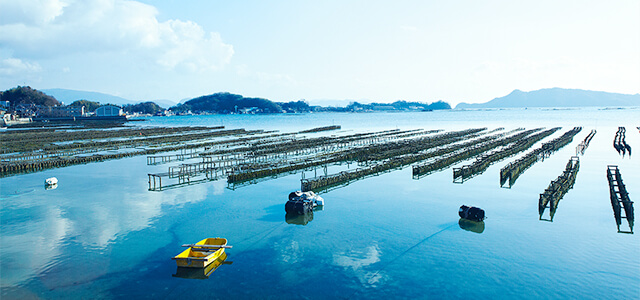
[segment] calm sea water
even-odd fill
[[[530,110],[440,111],[422,113],[320,114],[289,115],[158,117],[133,124],[139,126],[223,125],[227,128],[266,129],[288,132],[339,123],[347,133],[400,128],[415,128],[452,130],[476,127],[530,128],[564,126],[554,137],[577,125],[584,127],[571,144],[526,171],[510,190],[499,186],[499,170],[516,156],[492,165],[486,172],[461,184],[453,182],[451,168],[416,180],[411,177],[411,167],[371,177],[322,194],[326,202],[324,210],[315,212],[311,220],[286,221],[284,207],[289,192],[299,189],[301,174],[293,174],[231,190],[224,181],[212,181],[159,192],[148,191],[148,173],[165,171],[169,165],[147,166],[144,156],[43,171],[0,179],[0,282],[2,299],[25,298],[264,298],[268,299],[385,298],[544,298],[640,299],[640,234],[618,234],[609,198],[606,165],[618,165],[632,201],[640,198],[640,109],[609,110],[593,109],[558,110]],[[230,245],[227,261],[205,279],[187,279],[174,276],[178,270],[170,258],[183,250],[179,245],[217,236],[228,238]],[[576,184],[560,202],[552,223],[538,218],[538,198],[551,181],[561,174],[575,147],[593,128],[598,131],[581,161]],[[456,211],[461,204],[482,207],[488,216],[483,228],[464,230]],[[611,145],[618,126],[627,127],[626,140],[638,154],[621,157]],[[43,180],[54,175],[60,181],[58,189],[44,190]],[[620,228],[629,230],[625,220]]]

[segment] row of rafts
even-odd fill
[[[413,166],[413,174],[416,179],[474,156],[479,157],[474,163],[454,171],[454,179],[459,178],[466,179],[484,171],[492,163],[525,150],[537,141],[551,134],[560,128],[554,128],[543,132],[535,133],[539,129],[490,135],[483,129],[474,129],[437,135],[399,143],[386,143],[351,149],[341,149],[332,153],[320,153],[309,159],[292,160],[286,159],[276,162],[260,164],[242,163],[232,166],[233,170],[226,175],[228,183],[234,186],[262,178],[335,163],[356,160],[366,167],[308,179],[303,178],[301,182],[303,191],[326,189],[361,178],[399,168],[420,161],[428,160],[428,162]],[[545,144],[542,148],[548,152],[559,149],[571,141],[574,135],[581,131],[581,127],[576,127],[563,135],[560,140]],[[517,177],[510,172],[510,186]],[[197,175],[198,172],[184,172],[188,176]],[[527,168],[520,168],[519,173]],[[150,190],[155,190],[150,184]],[[281,151],[280,147],[274,147]]]
[[[540,195],[539,204],[539,212],[541,220],[545,220],[552,221],[559,202],[569,190],[573,187],[579,167],[579,160],[577,156],[571,158],[564,171],[556,180],[552,181],[548,188]],[[313,201],[291,201],[286,204],[291,207],[291,213],[288,208],[286,219],[288,223],[297,224],[306,224],[313,219],[313,211],[321,209],[323,205],[318,205]],[[553,141],[545,143],[538,149],[533,151],[531,156],[536,157],[532,162],[534,162],[541,157],[543,158],[549,155],[551,152],[556,151],[571,142],[574,136],[581,131],[581,127],[575,127]],[[501,158],[505,156],[503,153],[509,153],[518,152],[531,146],[531,140],[537,140],[541,138],[532,139],[529,135],[527,145],[520,145],[516,142],[513,146],[505,148],[488,156],[490,158],[495,156]],[[596,132],[593,129],[576,148],[576,154],[583,154]],[[559,128],[555,128],[552,130],[534,135],[535,136],[545,137]],[[547,207],[549,210],[549,219],[543,219],[543,215]],[[517,168],[519,173],[525,170],[528,166],[520,166]],[[310,188],[303,185],[303,191],[312,193]],[[526,136],[533,132],[523,132],[522,136]],[[324,176],[324,179],[336,177],[334,176]],[[619,134],[624,133],[624,129],[619,129]],[[373,165],[370,169],[374,169],[380,165]],[[514,151],[516,144],[520,149]],[[518,177],[512,175],[511,181]],[[633,226],[631,221],[630,225],[631,231]],[[481,139],[474,142],[481,143]],[[498,144],[504,144],[503,140]],[[361,172],[365,169],[355,171]],[[501,175],[501,184],[503,184],[502,178]],[[306,196],[310,199],[314,197]],[[482,150],[487,151],[484,147]],[[300,193],[297,198],[301,197]],[[510,181],[510,185],[514,184]]]
[[[607,168],[607,178],[609,186],[611,203],[617,227],[618,233],[628,233],[633,234],[634,218],[634,211],[633,202],[630,198],[618,167],[610,164]],[[580,166],[580,162],[578,156],[573,156],[567,164],[564,171],[559,177],[552,181],[545,191],[540,194],[539,203],[539,210],[540,220],[552,221],[560,201],[569,190],[573,188]],[[630,230],[621,230],[622,219],[626,219]],[[544,212],[549,207],[549,219],[543,218]]]
[[[15,131],[5,134],[0,137],[1,142],[5,147],[0,150],[17,153],[4,155],[0,164],[0,177],[20,173],[37,171],[46,169],[107,160],[145,154],[149,155],[157,153],[198,148],[225,148],[231,152],[236,144],[244,145],[253,143],[262,144],[266,141],[277,139],[295,139],[296,134],[340,129],[340,125],[315,128],[295,133],[286,133],[278,134],[262,130],[248,130],[241,129],[221,130],[225,126],[207,127],[186,127],[181,129],[169,128],[149,129],[145,128],[117,130],[85,131],[81,134],[70,132],[50,132],[38,133]],[[216,138],[235,137],[228,139],[216,140]],[[148,164],[151,159],[155,163],[155,157],[149,157]],[[127,151],[111,152],[119,149],[124,149]],[[98,152],[103,153],[90,155]]]
[[[631,156],[631,149],[630,145],[626,143],[626,128],[624,127],[618,127],[618,130],[614,138],[613,145],[614,149],[621,155],[624,157],[627,152],[629,157]]]
[[[618,167],[614,165],[609,165],[607,168],[607,178],[609,185],[611,203],[618,230],[621,233],[633,233],[634,215],[633,201],[630,200],[625,184],[623,183],[622,176]],[[626,219],[630,229],[627,231],[619,229],[622,224],[622,219]]]
[[[625,185],[622,180],[622,176],[617,165],[609,165],[607,168],[607,179],[609,184],[610,196],[614,216],[619,233],[629,233],[633,234],[634,214],[633,201],[631,201]],[[626,141],[626,127],[618,127],[613,143],[614,149],[624,158],[626,153],[630,159],[632,151],[630,146]],[[622,219],[626,219],[630,230],[621,230]],[[636,128],[640,131],[640,127]]]
[[[574,136],[581,131],[581,127],[575,127],[561,136],[551,141],[542,144],[542,146],[515,160],[504,167],[500,171],[500,185],[504,186],[507,181],[509,182],[509,187],[513,186],[518,177],[526,170],[538,161],[550,156],[553,152],[557,151],[572,141]],[[595,135],[595,130],[592,130],[585,140],[581,143],[582,147],[582,154],[589,144],[584,141],[589,140]]]
[[[177,270],[173,276],[188,279],[206,279],[220,266],[234,263],[227,260],[227,254],[224,250],[231,248],[225,238],[206,238],[194,244],[181,245],[188,248],[172,258],[177,263]],[[618,166],[608,166],[607,173],[611,195],[611,202],[617,222],[619,232],[628,233],[633,233],[633,203],[629,198],[622,180]],[[312,192],[295,191],[289,194],[289,199],[285,205],[286,217],[286,223],[306,226],[313,218],[313,211],[321,210],[324,206],[324,199]],[[549,186],[541,196],[539,209],[541,217],[548,204],[550,205],[551,220],[557,204],[567,191],[572,188],[579,168],[579,158],[575,156],[570,159],[563,173],[555,180]],[[479,208],[462,205],[458,213],[460,218],[458,223],[461,229],[481,234],[484,230],[485,211]],[[621,218],[626,218],[629,223],[630,231],[620,231]]]
[[[206,238],[195,244],[187,244],[182,247],[189,247],[173,258],[176,262],[178,267],[173,277],[193,279],[206,279],[221,265],[234,263],[228,261],[225,249],[230,248],[227,244],[227,240],[223,238]],[[611,201],[618,228],[618,232],[633,233],[633,224],[634,218],[633,203],[629,198],[618,167],[614,166],[607,166],[607,178],[609,182]],[[559,201],[573,187],[580,165],[578,156],[573,156],[567,164],[564,171],[556,180],[552,181],[548,188],[540,195],[539,206],[540,220],[547,206],[550,210],[550,220],[551,222]],[[325,202],[323,198],[311,191],[297,191],[289,194],[288,200],[285,205],[286,217],[287,224],[306,225],[312,220],[314,211],[323,210]],[[459,209],[458,213],[460,217],[458,224],[464,230],[480,233],[484,231],[485,211],[479,208],[462,205]],[[620,231],[621,218],[626,218],[629,224],[630,231]],[[57,178],[48,178],[45,184],[57,184]],[[591,133],[585,140],[587,145],[595,132]]]

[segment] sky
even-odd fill
[[[631,94],[640,93],[640,0],[597,1],[485,1],[463,0],[442,1],[412,0],[384,1],[333,0],[321,1],[291,0],[256,1],[122,0],[0,0],[0,90],[27,85],[37,89],[61,88],[106,93],[137,101],[164,99],[176,101],[219,92],[228,92],[280,102],[306,100],[314,104],[330,103],[332,99],[371,102],[416,101],[429,103],[442,100],[454,105],[460,102],[479,103],[506,95],[515,89],[527,91],[553,87],[582,89]]]

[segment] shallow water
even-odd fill
[[[638,234],[618,234],[609,198],[606,165],[618,164],[632,201],[640,195],[640,162],[636,156],[622,158],[611,146],[618,125],[627,127],[626,141],[640,153],[640,109],[614,110],[585,109],[571,110],[536,110],[442,111],[419,113],[323,114],[298,115],[157,117],[134,125],[224,125],[228,128],[275,129],[287,132],[339,123],[346,132],[415,128],[452,130],[476,127],[541,127],[564,126],[558,135],[575,126],[585,126],[572,143],[525,171],[510,190],[499,186],[499,169],[517,157],[512,157],[491,166],[486,172],[461,184],[453,183],[451,168],[414,180],[410,167],[360,180],[322,194],[327,205],[310,219],[286,222],[284,208],[288,193],[300,188],[301,174],[293,174],[230,190],[224,181],[207,182],[158,192],[148,191],[148,173],[164,171],[171,164],[147,166],[145,156],[55,169],[0,179],[0,263],[2,299],[35,296],[45,298],[174,298],[178,297],[312,299],[337,298],[640,298],[640,239]],[[174,277],[178,268],[170,258],[183,250],[179,245],[217,236],[226,237],[234,248],[227,250],[227,262],[203,280]],[[574,188],[561,200],[552,223],[538,218],[538,196],[564,169],[576,146],[593,128],[598,131],[584,155]],[[482,207],[488,216],[483,228],[462,228],[456,211],[461,204]],[[45,190],[42,181],[52,175],[60,179],[58,189]],[[620,229],[629,229],[625,219]]]

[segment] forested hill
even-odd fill
[[[279,105],[269,100],[261,98],[248,98],[240,95],[228,93],[217,93],[199,97],[189,100],[182,104],[170,108],[171,111],[178,113],[189,111],[196,113],[203,113],[203,112],[224,114],[240,112],[244,110],[250,110],[261,113],[280,113],[282,109]]]
[[[361,111],[359,110],[368,111],[426,111],[447,109],[451,109],[450,105],[443,101],[439,101],[429,104],[417,102],[398,101],[391,103],[378,103],[362,104],[355,102],[350,104],[345,108],[349,111]]]
[[[275,102],[262,98],[249,98],[239,95],[224,92],[199,97],[189,100],[184,103],[170,108],[170,110],[178,114],[186,112],[199,113],[216,113],[220,114],[237,113],[298,113],[314,111],[318,112],[327,111],[350,112],[383,111],[426,111],[444,109],[451,109],[450,105],[444,101],[439,101],[429,104],[417,102],[397,101],[393,103],[377,103],[363,104],[354,102],[345,107],[332,107],[310,106],[303,100],[292,102]]]
[[[241,95],[224,92],[194,98],[169,108],[172,113],[179,114],[259,114],[282,113],[331,112],[367,112],[384,111],[388,112],[415,111],[426,111],[446,109],[451,109],[450,105],[442,100],[430,104],[426,103],[406,101],[402,100],[391,103],[367,103],[351,102],[348,106],[340,107],[310,106],[307,101],[303,100],[287,102],[276,102],[263,98],[245,97]],[[8,101],[12,111],[18,104],[45,106],[63,106],[55,97],[29,87],[17,87],[0,93],[0,100]],[[161,113],[165,110],[152,101],[142,102],[143,103],[121,105],[125,112],[132,113],[155,114]],[[69,106],[85,106],[85,111],[93,111],[102,104],[91,96],[84,99],[70,100]],[[70,94],[76,95],[101,96],[96,98],[118,99],[117,97],[98,93],[57,89],[51,89],[52,91],[75,92]],[[66,99],[74,99],[74,97],[66,97]]]
[[[60,106],[63,104],[55,98],[51,96],[47,95],[42,92],[32,88],[28,86],[17,86],[17,87],[9,89],[0,93],[0,101],[9,101],[10,107],[14,108],[19,105],[26,105],[53,106]]]

